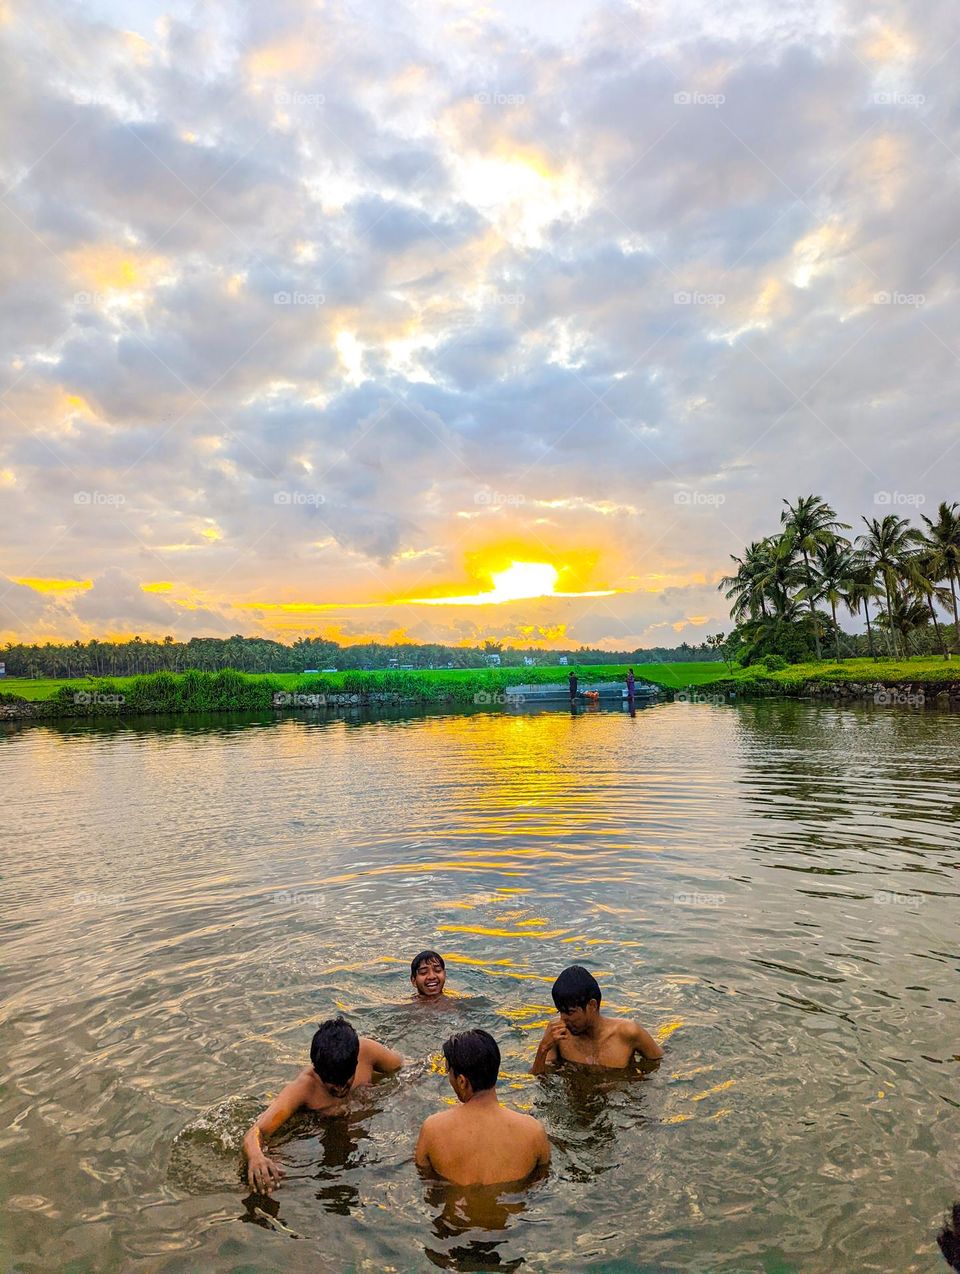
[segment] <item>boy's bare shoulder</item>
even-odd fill
[[[521,1129],[530,1134],[539,1134],[543,1126],[540,1121],[533,1116],[519,1111],[513,1110],[507,1107],[503,1107],[504,1112],[519,1130]]]

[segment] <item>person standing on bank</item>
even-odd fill
[[[569,690],[569,694],[571,706],[575,706],[578,690],[578,679],[575,670],[571,669],[568,679]]]
[[[632,668],[628,668],[626,680],[628,704],[629,709],[633,711],[635,707],[635,676]]]

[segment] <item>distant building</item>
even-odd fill
[[[0,662],[0,677],[4,677],[6,674],[5,666],[5,662]]]
[[[320,670],[324,673],[335,673],[339,670],[335,667],[330,667]]]
[[[501,656],[497,653],[485,655],[488,665],[492,667],[497,667],[501,666]]]
[[[536,666],[536,662],[534,658],[526,655],[523,659],[524,666],[532,667]]]
[[[399,670],[406,671],[410,671],[414,670],[414,664],[399,664]]]
[[[568,656],[560,656],[558,660],[559,665],[568,665]]]
[[[317,669],[304,669],[304,675],[314,675],[318,674],[319,670]]]

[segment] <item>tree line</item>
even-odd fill
[[[735,631],[723,644],[726,650],[745,663],[773,655],[793,662],[822,657],[824,640],[831,644],[837,661],[848,655],[868,654],[876,660],[880,651],[894,658],[938,651],[945,657],[958,650],[958,582],[960,578],[960,504],[940,502],[935,519],[922,516],[923,527],[914,527],[907,518],[891,513],[879,518],[861,517],[864,530],[851,539],[843,533],[854,528],[839,520],[833,508],[818,495],[783,501],[779,532],[749,544],[742,556],[731,555],[736,569],[718,585],[730,602]],[[842,632],[837,611],[864,618],[866,639]]]
[[[548,652],[538,648],[516,649],[490,641],[475,647],[412,643],[392,644],[371,642],[348,646],[318,638],[302,638],[289,645],[269,639],[236,635],[228,638],[197,637],[181,643],[169,635],[158,641],[135,636],[127,641],[49,642],[41,644],[10,643],[0,654],[9,677],[101,677],[134,675],[164,671],[181,672],[190,669],[213,672],[230,668],[249,673],[301,673],[308,669],[375,670],[393,667],[478,669],[489,666],[489,655],[498,654],[502,667],[522,667],[525,657],[535,659],[538,664],[556,664],[561,655],[579,664],[609,664],[686,661],[718,658],[712,642],[618,652],[582,647]]]

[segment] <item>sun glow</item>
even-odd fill
[[[440,597],[404,599],[412,604],[435,605],[486,605],[548,597],[583,597],[611,595],[616,590],[601,590],[571,593],[558,591],[556,587],[561,572],[551,564],[512,561],[505,569],[491,573],[492,589],[477,594]]]

